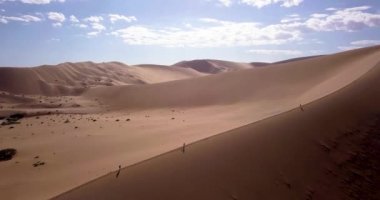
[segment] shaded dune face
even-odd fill
[[[346,58],[345,67],[357,59],[363,59],[359,67],[373,63],[371,67],[346,85],[331,93],[298,108],[265,119],[186,146],[186,152],[180,148],[155,158],[124,169],[116,180],[114,172],[55,198],[56,199],[216,199],[379,199],[378,193],[368,191],[377,191],[379,170],[375,167],[379,162],[379,155],[372,152],[378,152],[378,144],[369,142],[373,140],[379,141],[378,134],[380,107],[380,88],[380,68],[378,47],[336,55],[328,61],[339,63],[340,59]],[[329,81],[337,84],[345,81]],[[316,61],[317,65],[326,63]],[[337,75],[333,77],[343,78]]]

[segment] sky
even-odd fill
[[[380,44],[380,0],[148,0],[0,0],[0,66],[18,67],[86,61],[100,62],[119,61],[128,64],[161,64],[170,65],[183,60],[204,59],[215,59],[245,62],[272,62],[291,58],[334,53],[347,50]]]

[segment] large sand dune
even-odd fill
[[[0,163],[0,192],[5,199],[48,199],[117,169],[119,165],[125,168],[116,180],[114,172],[59,197],[57,199],[124,199],[128,197],[133,199],[297,199],[306,196],[330,193],[341,199],[346,194],[344,190],[340,190],[339,179],[324,173],[326,168],[338,175],[344,177],[333,163],[347,161],[347,151],[355,151],[357,142],[365,137],[361,137],[350,144],[351,136],[340,140],[348,132],[358,130],[358,122],[367,128],[364,135],[359,131],[359,136],[371,134],[367,122],[377,120],[374,116],[379,110],[379,91],[376,86],[379,80],[380,45],[336,54],[292,61],[259,67],[243,67],[237,62],[213,61],[213,68],[217,64],[219,72],[193,69],[198,64],[190,63],[191,67],[144,65],[128,67],[118,63],[76,65],[69,67],[46,67],[27,69],[0,68],[8,72],[3,83],[0,78],[0,90],[6,91],[0,98],[3,113],[40,111],[42,105],[53,114],[22,119],[20,124],[0,127],[0,147],[17,148],[18,153],[13,160]],[[91,81],[99,76],[113,81],[107,86]],[[25,77],[26,88],[14,84],[15,77]],[[323,181],[333,181],[332,188],[323,187]],[[178,150],[184,143],[189,144],[184,153]],[[46,165],[33,167],[37,161],[43,161]],[[333,149],[335,143],[343,144],[337,150]],[[48,88],[39,86],[41,80]],[[55,84],[56,79],[64,82]]]
[[[255,104],[272,102],[281,106],[287,104],[297,105],[309,102],[315,99],[322,97],[343,87],[355,80],[372,68],[378,61],[380,55],[379,50],[379,46],[358,51],[353,51],[341,53],[334,55],[315,58],[282,64],[278,64],[262,68],[257,68],[213,75],[178,81],[147,85],[122,86],[107,88],[94,88],[88,91],[85,95],[101,99],[108,105],[132,109],[139,108],[143,108],[181,106],[189,107],[222,104],[230,104],[240,102],[250,102]]]
[[[90,87],[99,86],[128,85],[133,84],[141,84],[162,82],[194,77],[203,75],[202,74],[190,69],[152,65],[136,66],[130,66],[117,62],[102,63],[84,62],[79,63],[65,63],[54,66],[42,66],[31,68],[16,68],[4,67],[0,68],[0,90],[18,94],[22,94],[57,95],[78,95]]]
[[[379,199],[378,186],[380,173],[376,166],[379,162],[379,154],[380,103],[380,90],[377,86],[380,82],[380,62],[371,70],[343,89],[307,105],[266,119],[187,146],[184,152],[178,149],[140,164],[128,167],[120,172],[120,176],[116,179],[115,172],[60,196],[55,199],[352,199]],[[365,143],[376,146],[362,146],[366,140],[376,140],[375,143]],[[360,158],[365,159],[358,162],[353,161]],[[358,177],[349,177],[350,173]],[[377,162],[372,161],[377,158]],[[365,164],[360,162],[370,162]]]

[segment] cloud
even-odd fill
[[[79,23],[80,22],[76,16],[72,15],[70,17],[70,21],[74,23]]]
[[[111,22],[112,23],[116,23],[114,22],[121,21],[130,22],[137,21],[137,18],[134,16],[127,16],[116,14],[109,14],[109,18]]]
[[[27,22],[38,22],[42,21],[42,19],[36,16],[30,15],[22,15],[20,16],[0,16],[0,23],[6,24],[10,21]]]
[[[306,27],[316,31],[348,31],[350,32],[362,29],[366,27],[375,27],[380,26],[380,14],[366,12],[371,7],[367,6],[359,6],[361,7],[356,7],[337,10],[331,14],[315,14],[310,17],[305,23]]]
[[[18,1],[22,3],[29,4],[48,4],[52,2],[58,2],[63,3],[66,1],[64,0],[0,0],[0,4],[6,2],[14,2]]]
[[[297,14],[288,15],[277,24],[265,25],[254,22],[239,22],[227,21],[211,18],[199,18],[201,24],[188,26],[176,27],[167,27],[161,28],[138,25],[131,26],[111,32],[111,34],[123,40],[126,44],[133,45],[156,45],[168,47],[227,47],[288,44],[292,42],[303,43],[323,43],[320,41],[304,41],[303,34],[312,32],[341,31],[349,32],[359,30],[366,27],[380,27],[380,14],[369,12],[370,6],[361,6],[336,10],[329,13],[316,13],[309,16],[309,18],[303,18]]]
[[[282,21],[279,22],[284,23],[288,23],[301,21],[303,19],[297,14],[292,14],[290,15],[289,15],[286,17],[280,20]]]
[[[226,25],[231,23],[232,22],[220,20],[212,18],[200,18],[199,21],[206,23],[217,24],[224,25],[222,24]],[[257,25],[260,23],[256,23]]]
[[[221,3],[220,4],[226,7],[228,7],[232,5],[232,0],[217,0]]]
[[[380,40],[358,40],[360,41],[355,41],[351,42],[349,46],[339,46],[338,49],[343,50],[351,50],[361,48],[367,47],[371,46],[380,45]]]
[[[59,2],[62,3],[66,1],[64,0],[21,0],[22,3],[33,4],[48,4],[55,1],[55,2]]]
[[[90,37],[94,37],[99,35],[102,31],[106,30],[106,28],[101,22],[105,19],[101,16],[89,16],[91,17],[84,18],[83,21],[89,23],[89,25],[92,30],[91,32],[87,33],[87,36]],[[85,28],[86,28],[87,25],[83,24],[78,27]]]
[[[86,28],[89,26],[85,24],[75,23],[74,26],[80,28]]]
[[[50,20],[62,23],[63,22],[66,20],[65,15],[63,13],[55,12],[48,12],[47,15],[48,15],[48,19],[50,19]]]
[[[102,16],[92,16],[82,19],[86,22],[98,23],[104,20]]]
[[[62,23],[58,22],[54,23],[51,25],[54,27],[61,27],[62,25]]]
[[[274,4],[281,3],[281,6],[284,7],[291,7],[300,5],[303,1],[304,0],[240,0],[240,4],[241,3],[251,6],[259,8],[261,8],[265,6],[270,6],[268,5]]]
[[[103,25],[99,23],[92,23],[91,25],[92,29],[93,29],[100,32],[107,29],[106,28],[104,25]]]
[[[66,20],[65,15],[61,13],[57,12],[49,12],[48,14],[47,12],[48,18],[49,19],[53,21],[53,22],[52,26],[55,27],[61,27],[63,22]]]
[[[361,46],[369,46],[378,45],[380,44],[380,40],[361,40],[359,41],[355,41],[351,42],[352,45]]]
[[[93,37],[98,36],[100,32],[96,31],[91,32],[87,33],[88,38],[89,37]]]
[[[314,18],[323,18],[328,17],[328,14],[314,13],[316,14],[312,14],[311,17]]]
[[[260,8],[271,5],[272,4],[276,4],[280,3],[282,7],[291,7],[300,5],[303,1],[304,0],[216,0],[220,3],[218,4],[226,7],[230,7],[235,1],[240,4],[244,4],[246,5],[255,7]]]
[[[143,26],[132,26],[114,31],[110,34],[122,39],[126,44],[135,45],[158,45],[168,47],[219,47],[244,46],[267,45],[276,45],[288,43],[294,41],[301,40],[300,32],[289,26],[278,25],[262,26],[257,23],[251,22],[231,22],[208,18],[201,18],[202,23],[207,23],[208,26],[177,28],[179,27],[159,28],[151,28]]]
[[[324,9],[327,11],[336,11],[338,9],[331,7]]]
[[[302,55],[303,53],[303,52],[296,50],[287,50],[269,49],[253,49],[246,51],[249,53],[261,55],[280,55],[295,56]]]

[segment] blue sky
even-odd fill
[[[0,0],[0,66],[35,66],[45,64],[57,64],[62,62],[93,61],[97,62],[120,61],[129,64],[151,63],[158,64],[173,64],[178,61],[205,58],[247,62],[260,61],[276,61],[290,58],[321,54],[327,54],[345,50],[380,44],[380,1],[375,0],[209,0],[48,0]]]

